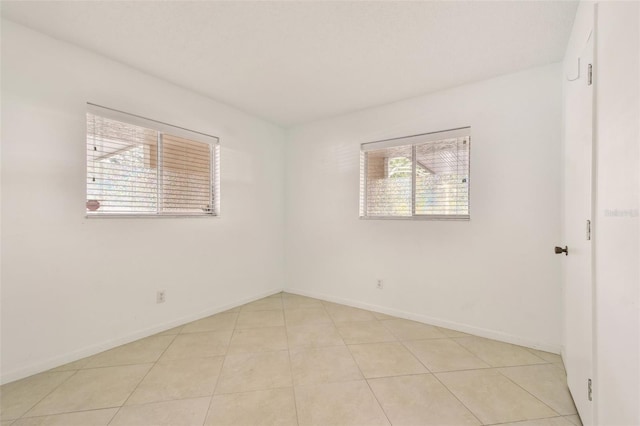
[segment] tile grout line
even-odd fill
[[[380,319],[374,316],[374,319],[382,324],[383,327],[392,334],[403,347],[427,370],[427,374],[432,375],[446,390],[449,394],[459,401],[462,406],[481,424],[483,423],[469,407],[468,407],[429,369],[404,342],[414,341],[410,339],[403,340],[394,332],[384,325],[384,319]],[[404,374],[400,375],[384,376],[372,378],[366,378],[361,369],[361,372],[374,397],[382,409],[390,423],[392,423],[370,385],[369,380],[375,379],[395,377],[418,376],[426,373]],[[419,340],[428,340],[448,339],[454,341],[452,337],[450,337],[445,334],[443,337],[434,338],[416,339]],[[457,342],[456,343],[472,355],[476,357],[478,356],[472,353]],[[347,345],[347,347],[353,358],[353,355],[350,349],[350,345]],[[356,345],[366,345],[366,343],[353,344]],[[455,370],[451,372],[460,371],[469,371],[467,370]],[[384,343],[394,343],[392,342],[381,342]],[[356,363],[359,369],[361,367]],[[411,321],[406,319],[404,320]]]
[[[493,366],[487,361],[471,351],[471,350],[457,342],[456,338],[445,336],[452,341],[475,357],[486,363],[489,367],[485,368],[458,370],[453,370],[439,373],[451,373],[459,371],[485,370],[490,369],[494,369],[500,374],[508,379],[533,397],[559,416],[563,414],[558,413],[534,395],[515,382],[498,370],[500,368],[533,366],[540,365],[549,365],[554,363],[546,360],[527,350],[530,348],[522,347],[529,353],[544,362],[542,363],[528,364],[504,367],[497,367]],[[402,345],[440,382],[447,390],[454,397],[482,424],[483,424],[473,411],[468,407],[441,381],[439,377],[426,366],[405,343],[413,341],[413,340],[408,339],[406,340],[399,340]],[[435,340],[433,339],[416,339],[420,341],[425,340]],[[512,345],[517,347],[519,345]],[[522,419],[526,421],[528,419]]]
[[[121,410],[126,404],[130,397],[134,394],[138,387],[144,380],[151,371],[157,364],[160,359],[176,339],[179,335],[173,335],[173,337],[169,343],[155,361],[154,361],[149,369],[143,376],[117,410],[107,424],[107,426],[111,424]],[[135,365],[142,365],[140,364],[132,364]]]
[[[563,364],[564,366],[564,360],[563,360],[561,355],[546,351],[538,349],[530,348],[531,347],[521,346],[524,348],[528,351],[533,355],[550,363],[557,363],[558,361],[549,361],[534,353],[533,351],[543,352],[558,356],[561,360],[559,362]]]
[[[562,416],[562,414],[558,412],[543,401],[525,388],[523,386],[516,382],[505,374],[500,371],[499,368],[507,368],[505,367],[495,367],[496,371],[501,375],[506,378],[511,382],[523,390],[537,400],[546,407],[548,408],[558,416]]]
[[[360,366],[357,362],[348,344],[347,345],[345,341],[345,345],[354,363],[362,375],[363,379],[381,410],[387,420],[388,424],[391,425],[393,424],[390,419],[372,388],[367,378],[362,370]],[[323,306],[329,317],[334,325],[337,331],[338,329],[335,321],[328,311],[327,311],[326,307],[323,302]],[[374,314],[374,320],[379,321],[375,316]]]
[[[447,392],[451,395],[458,401],[459,401],[462,406],[478,421],[480,425],[486,424],[482,422],[476,413],[469,408],[452,390],[448,388],[444,382],[438,377],[436,373],[432,373],[433,377],[445,388]]]
[[[19,420],[39,419],[51,416],[56,417],[56,416],[72,414],[79,413],[84,413],[102,411],[107,410],[118,409],[122,407],[118,405],[111,406],[98,408],[83,409],[72,411],[66,411],[50,414],[45,414],[41,415],[15,419],[7,421],[15,422]],[[189,397],[182,397],[169,400],[156,401],[152,401],[138,404],[133,404],[128,407],[144,406],[175,401],[182,401],[203,398],[207,396],[197,396],[193,397]],[[117,410],[113,415],[117,414]]]
[[[422,362],[405,343],[406,342],[401,342],[401,343],[427,370],[444,388],[447,392],[457,400],[482,426],[483,423],[473,411],[456,395],[445,385],[435,373],[431,371],[427,365]]]
[[[562,417],[566,419],[567,417],[571,417],[575,416],[578,417],[579,424],[574,423],[572,420],[567,419],[572,425],[579,426],[583,426],[582,421],[579,414],[577,412],[576,414],[568,415],[563,415]]]
[[[447,338],[451,341],[460,347],[467,352],[472,356],[480,361],[485,363],[488,367],[467,368],[451,370],[435,371],[431,370],[417,355],[406,343],[425,341],[426,340],[430,341],[435,339],[406,340],[400,341],[430,372],[435,375],[437,373],[445,373],[461,371],[480,370],[484,370],[494,368],[485,361],[475,354],[471,352],[463,346],[458,343],[452,338]],[[442,339],[436,339],[439,340],[444,340]]]
[[[552,364],[553,362],[548,361],[536,355],[529,351],[527,347],[513,344],[480,337],[471,335],[467,337],[455,337],[451,339],[461,346],[486,363],[493,367],[491,363],[485,359],[480,355],[475,353],[471,349],[464,345],[459,342],[459,340],[466,339],[469,337],[473,338],[477,338],[487,340],[494,342],[500,343],[518,348],[524,349],[527,353],[543,362],[517,365],[512,365],[515,366],[538,365],[545,364]]]
[[[373,390],[367,378],[365,378],[365,382],[367,385],[371,393],[376,401],[378,405],[381,409],[386,418],[390,425],[394,425],[389,417],[389,416],[385,410],[383,405],[378,398],[378,397]]]
[[[296,417],[296,424],[298,425],[300,424],[297,403],[297,399],[295,389],[295,382],[293,372],[291,357],[291,349],[289,344],[289,340],[287,323],[286,318],[287,320],[286,310],[284,304],[284,297],[282,297],[283,318],[285,331],[285,335],[287,343],[287,350],[289,357],[289,366],[291,377],[291,381],[292,385],[291,388],[293,396],[294,405],[294,409]]]
[[[472,352],[472,351],[463,345],[461,344],[453,338],[450,340],[454,343],[459,347],[468,353],[472,356],[478,359],[486,364],[492,369],[491,364],[477,354]]]
[[[472,355],[490,366],[486,368],[499,368],[522,367],[532,366],[547,365],[554,364],[554,362],[548,361],[541,358],[534,354],[529,352],[532,355],[542,361],[538,363],[520,364],[511,365],[495,366],[493,365],[487,360],[480,355],[474,352],[470,349],[463,345],[458,342],[457,340],[462,338],[449,338],[464,349]],[[526,347],[516,345],[508,344],[517,347],[527,349]],[[451,370],[454,371],[464,371],[462,370]],[[476,337],[475,335],[470,337]],[[495,342],[505,343],[497,341]]]
[[[530,392],[525,389],[521,386],[499,371],[499,368],[509,368],[507,367],[493,367],[488,368],[479,369],[463,370],[459,370],[443,372],[434,373],[434,376],[458,399],[456,395],[447,387],[445,383],[441,381],[437,374],[442,374],[455,373],[459,371],[463,372],[474,371],[479,371],[494,370],[502,376],[506,378],[515,385],[523,390],[539,402],[556,414],[555,416],[543,417],[532,419],[525,419],[515,420],[515,422],[519,422],[533,420],[552,418],[559,417],[563,417],[566,415],[562,415],[542,401]],[[513,423],[514,421],[509,422],[491,423],[480,423],[486,426],[490,425],[494,425],[505,424]],[[530,364],[528,365],[517,366],[522,367],[540,365],[542,364]],[[471,410],[463,403],[467,409]],[[573,414],[567,415],[569,416]]]
[[[61,386],[69,380],[79,372],[81,370],[75,370],[72,374],[55,387],[35,403],[28,408],[25,412],[18,417],[12,420],[12,424],[19,420],[23,418],[32,410],[46,398],[50,395]],[[65,372],[60,372],[63,373]]]
[[[119,408],[119,406],[111,406],[113,407],[91,408],[93,409],[71,411],[67,411],[56,413],[27,417],[10,420],[7,420],[11,422],[9,426],[12,424],[21,420],[40,419],[48,417],[55,417],[65,415],[80,413],[96,412],[99,411],[110,410]]]
[[[54,415],[96,411],[117,408],[107,424],[111,424],[149,374],[159,363],[162,357],[180,335],[192,335],[212,332],[207,330],[183,333],[186,324],[182,325],[176,334],[163,335],[172,338],[156,360],[150,363],[141,363],[110,365],[86,368],[85,366],[75,369],[58,371],[54,373],[63,373],[71,371],[70,375],[27,409],[22,415],[13,419],[8,419],[8,426],[13,424],[24,418],[39,418]],[[369,378],[365,377],[351,350],[350,346],[399,342],[427,371],[426,375],[430,374],[457,400],[479,421],[479,419],[436,374],[443,374],[468,371],[496,370],[500,375],[532,397],[557,415],[545,417],[540,417],[536,419],[543,419],[562,418],[571,423],[567,418],[578,415],[577,413],[561,414],[524,387],[501,371],[500,369],[523,367],[546,366],[555,366],[559,362],[548,360],[535,354],[532,348],[511,344],[515,347],[520,347],[535,358],[540,360],[540,363],[499,366],[494,366],[457,341],[469,337],[478,337],[473,335],[460,337],[449,336],[444,333],[443,337],[413,339],[400,339],[397,334],[385,326],[385,321],[398,319],[412,321],[408,319],[396,317],[378,318],[374,314],[372,320],[346,321],[348,323],[354,323],[366,321],[378,321],[396,340],[392,342],[387,341],[346,344],[338,329],[338,324],[332,315],[328,306],[335,303],[311,298],[319,301],[321,306],[340,336],[352,359],[381,409],[390,423],[390,419],[372,388],[369,380],[384,378],[425,375],[425,373],[402,374]],[[80,372],[86,370],[130,366],[143,364],[151,364],[148,370],[138,382],[121,405],[112,407],[104,407],[58,413],[52,413],[39,416],[25,417],[30,411]],[[445,338],[451,340],[471,355],[490,365],[488,367],[434,372],[429,369],[417,356],[411,349],[408,344],[414,341],[423,341],[440,340]],[[213,400],[220,382],[220,377],[230,351],[231,343],[236,332],[239,319],[244,307],[252,302],[230,309],[239,309],[233,312],[226,312],[236,314],[233,327],[223,357],[223,361],[214,386],[203,422],[204,424],[211,413]],[[294,407],[296,414],[296,421],[299,425],[299,416],[293,374],[291,350],[286,319],[286,310],[284,304],[284,292],[280,292],[278,298],[281,304],[286,342],[292,385],[273,389],[293,389]],[[134,405],[146,405],[161,402],[175,401],[207,397],[203,395],[202,397],[191,397],[172,399],[165,401],[152,401],[147,403]],[[245,312],[257,312],[276,311],[280,309],[250,309]],[[337,303],[336,305],[371,312],[367,310]],[[498,422],[490,425],[501,425],[505,422]],[[331,345],[328,347],[342,347],[342,345]],[[522,419],[517,421],[536,420],[534,419]],[[226,313],[224,311],[209,316]],[[340,325],[346,322],[340,320]],[[274,294],[266,298],[273,298]],[[258,329],[263,327],[249,327]],[[564,366],[561,360],[559,365]]]
[[[545,417],[533,419],[518,420],[514,423],[531,422],[529,421],[544,420],[562,418],[566,417],[565,416],[559,415],[557,416]],[[501,422],[497,423],[491,423],[483,424],[483,426],[494,426],[507,425],[511,425],[515,422]]]
[[[223,362],[218,373],[214,387],[210,399],[203,421],[203,426],[206,422],[209,416],[218,385],[219,385],[221,375],[225,365],[233,337],[234,336],[241,311],[241,307],[245,305],[240,305],[240,309],[237,313],[234,323],[232,331],[223,358]]]
[[[243,394],[252,393],[263,392],[272,390],[285,389],[291,388],[293,386],[277,386],[270,388],[265,388],[249,390],[244,390],[229,392],[221,393],[213,396],[223,396]],[[179,398],[180,400],[189,399],[209,397],[206,395],[205,396],[197,397]],[[281,350],[277,351],[263,352],[266,353],[285,352],[285,350]],[[144,405],[143,403],[139,405]]]

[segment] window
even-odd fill
[[[469,193],[470,127],[361,144],[360,199],[360,218],[371,218],[469,219]]]
[[[218,138],[110,109],[89,104],[87,115],[87,191],[86,216],[148,216],[214,216],[219,214],[219,143]]]

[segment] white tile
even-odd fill
[[[371,387],[379,402],[393,425],[426,425],[440,426],[449,425],[453,426],[472,425],[480,425],[479,420],[431,374],[403,376],[373,379],[368,380]]]
[[[236,329],[247,328],[269,327],[284,326],[284,318],[282,310],[251,311],[241,311],[236,324]]]
[[[288,349],[287,342],[287,335],[284,327],[265,327],[263,328],[241,329],[234,331],[228,350],[228,354],[233,354],[257,352],[266,352],[284,350]]]
[[[484,369],[435,374],[442,383],[479,419],[486,424],[511,422],[558,416],[554,411],[507,378],[495,369]]]
[[[235,326],[238,317],[238,313],[230,312],[224,312],[191,322],[182,327],[180,333],[206,332],[217,331],[232,330]]]
[[[546,364],[542,365],[536,365],[517,367],[500,368],[499,371],[508,377],[517,384],[532,394],[550,407],[559,414],[564,415],[576,414],[577,411],[567,385],[564,371],[552,364]]]
[[[414,340],[436,338],[446,338],[445,334],[437,327],[430,325],[403,319],[395,319],[393,320],[382,320],[381,323],[400,340]]]
[[[213,396],[205,426],[259,425],[268,426],[297,426],[297,417],[293,389],[289,387],[276,389],[220,395]]]
[[[438,372],[462,370],[485,368],[490,366],[463,347],[451,339],[428,339],[426,340],[420,340],[404,342],[405,346],[432,372]]]
[[[385,415],[365,381],[355,381],[295,387],[295,392],[298,415],[299,426],[315,425],[322,426],[334,425],[347,426],[353,425],[372,426],[382,425],[386,426],[390,425]]]
[[[156,335],[132,342],[92,356],[83,368],[89,368],[150,363],[157,361],[160,356],[176,337],[175,335],[168,335],[160,336]]]
[[[189,399],[169,401],[149,404],[126,406],[121,408],[110,424],[110,426],[199,426],[203,424],[209,406],[210,398],[205,398]]]
[[[230,329],[229,331],[223,331],[183,334],[176,336],[174,340],[161,357],[162,362],[170,359],[189,358],[201,358],[206,357],[221,356],[226,354],[232,333]]]
[[[28,417],[96,409],[116,407],[123,404],[149,370],[153,364],[140,364],[142,365],[122,366],[80,370],[51,393],[26,414]]]
[[[344,346],[331,347],[310,349],[294,349],[290,351],[291,364],[294,386],[325,383],[331,382],[361,380],[363,377],[349,350]]]
[[[47,372],[35,375],[27,378],[3,385],[0,389],[0,414],[3,420],[19,418],[37,403],[68,379],[76,372],[72,371],[65,371],[63,372]]]
[[[37,417],[23,418],[16,421],[12,426],[107,426],[118,410],[118,408],[111,408],[98,410],[84,411]]]
[[[361,321],[336,323],[337,328],[344,341],[348,344],[371,343],[397,341],[396,337],[383,326],[379,321],[375,320],[373,321]]]
[[[454,338],[455,341],[463,346],[478,357],[493,367],[499,367],[514,366],[546,363],[546,361],[530,352],[527,348],[497,341],[478,337]]]
[[[401,343],[395,342],[390,343],[380,343],[353,345],[348,346],[363,374],[367,378],[427,373],[428,371]]]
[[[325,323],[297,326],[288,325],[287,330],[288,344],[290,348],[313,347],[320,347],[344,345],[344,342],[337,329],[331,322]]]
[[[208,358],[182,358],[171,360],[161,361],[155,364],[127,401],[127,405],[139,404],[177,399],[195,398],[212,395],[225,357],[210,357]]]
[[[223,367],[220,374],[218,384],[215,391],[216,394],[244,392],[256,390],[262,390],[283,387],[288,387],[292,386],[291,370],[288,351],[280,351],[276,352],[254,353],[232,355],[228,355],[225,359]]]

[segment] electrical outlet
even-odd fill
[[[164,290],[159,290],[161,291],[157,291],[156,302],[157,304],[164,303],[165,301],[166,295]]]
[[[377,282],[377,289],[383,289],[383,281],[382,279],[378,279]]]

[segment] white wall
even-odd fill
[[[100,56],[47,37],[7,21],[2,21],[2,382],[13,380],[215,311],[283,288],[283,130],[273,125]],[[85,105],[88,101],[219,136],[222,145],[221,218],[176,219],[84,219],[85,191]],[[157,306],[154,295],[159,288],[167,291],[167,302]]]
[[[286,288],[291,291],[376,309],[507,341],[559,352],[561,339],[561,312],[560,259],[552,252],[560,237],[561,67],[555,64],[396,103],[297,127],[290,130],[286,150]],[[358,220],[359,162],[359,143],[459,127],[471,125],[471,222],[376,220]],[[377,277],[384,280],[384,290],[374,288]]]
[[[640,260],[640,112],[640,4],[636,2],[600,2],[597,7],[597,18],[595,86],[597,99],[596,114],[596,130],[597,194],[594,241],[596,246],[595,267],[596,293],[595,317],[596,329],[596,425],[639,425],[640,421],[640,274],[638,267]]]

